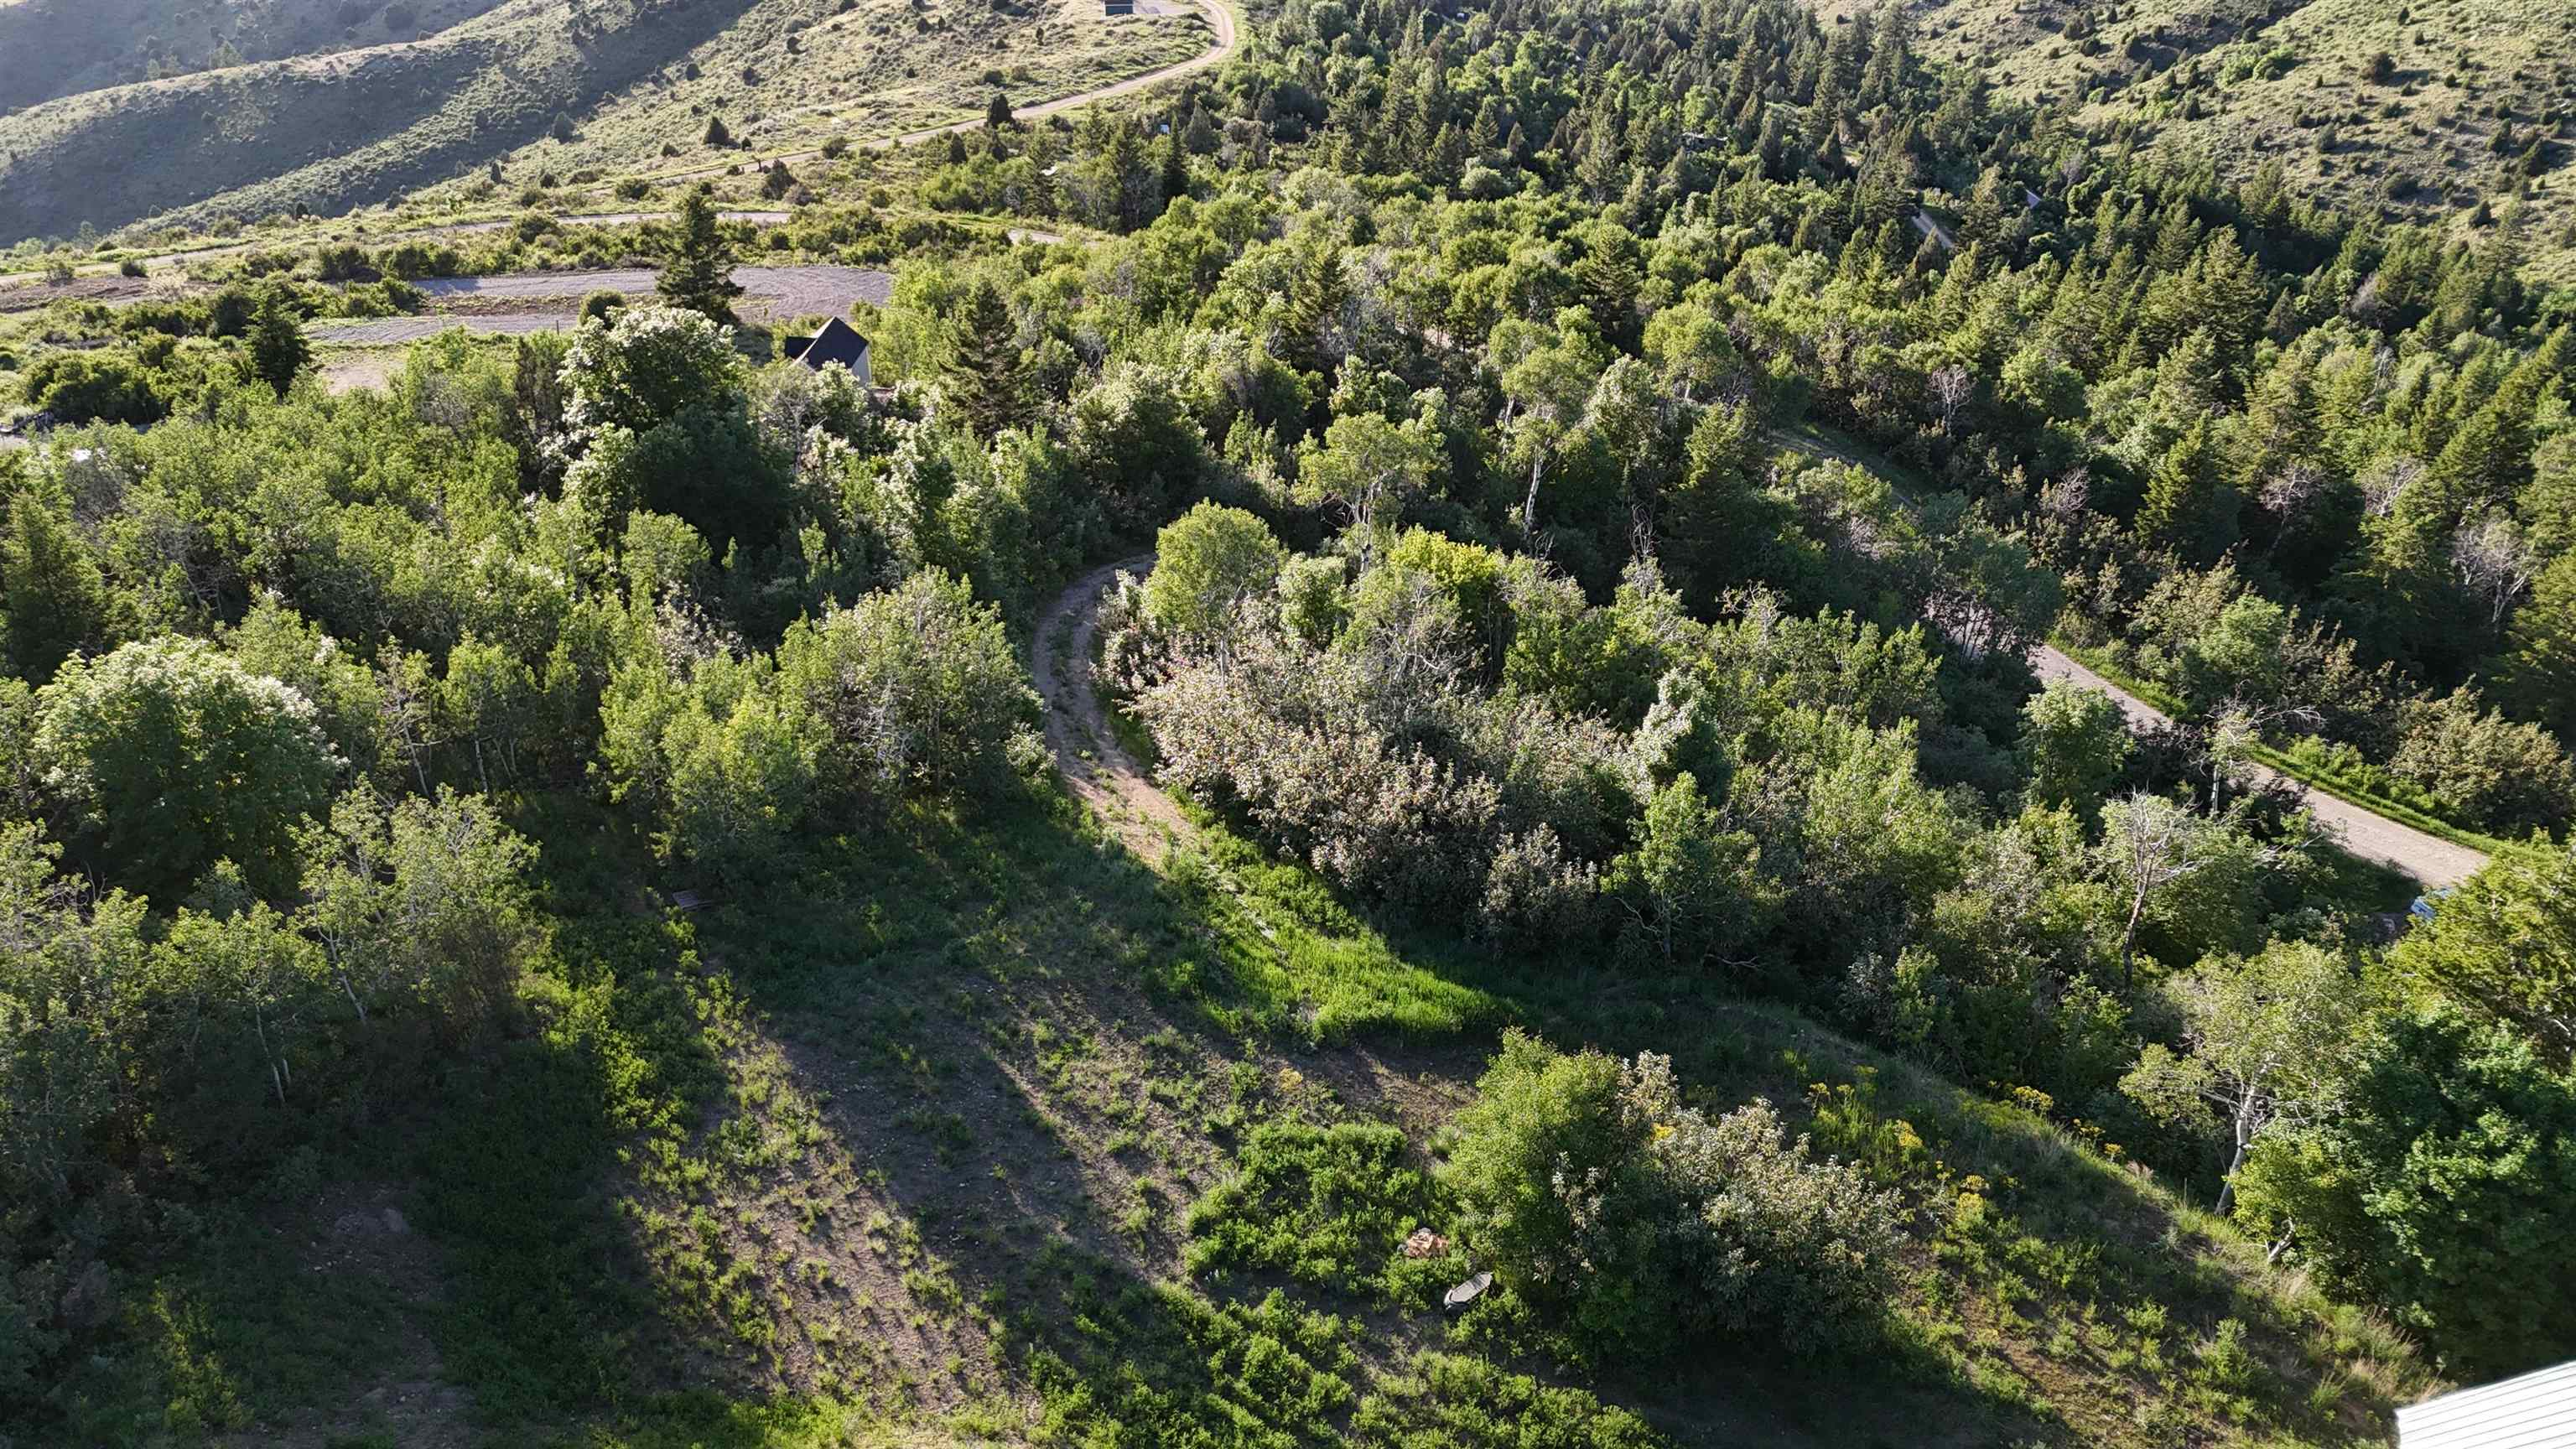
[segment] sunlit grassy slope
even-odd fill
[[[302,208],[329,215],[501,164],[509,180],[630,166],[726,161],[743,153],[705,149],[709,119],[721,118],[736,141],[764,142],[845,132],[856,138],[978,113],[996,83],[1030,98],[1066,94],[1199,52],[1210,32],[1194,14],[1107,23],[1073,5],[954,0],[624,0],[511,0],[427,40],[226,69],[72,96],[0,120],[0,241],[122,226],[146,217],[193,225]]]

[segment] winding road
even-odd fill
[[[1066,589],[1042,615],[1032,650],[1032,679],[1046,706],[1046,740],[1069,787],[1121,840],[1150,862],[1158,862],[1173,841],[1188,838],[1194,830],[1172,799],[1156,787],[1140,763],[1119,743],[1097,694],[1094,659],[1100,601],[1121,571],[1143,575],[1155,561],[1149,552],[1091,570]],[[2332,795],[2303,786],[2307,807],[2353,855],[2395,867],[2432,889],[2455,884],[2486,864],[2486,855],[2378,815]],[[2049,645],[2041,644],[2029,656],[2042,680],[2061,680],[2107,693],[2140,730],[2170,725],[2170,717]],[[2256,765],[2252,772],[2266,785],[2288,778]]]
[[[2307,807],[2349,853],[2396,868],[2432,889],[2452,885],[2481,868],[2489,858],[2482,852],[2462,846],[2375,813],[2264,766],[2252,765],[2250,771],[2264,785],[2286,781],[2304,792]],[[2042,680],[2064,680],[2109,694],[2136,728],[2143,730],[2172,725],[2170,717],[2044,642],[2033,647],[2028,659]],[[1905,489],[1882,462],[1826,440],[1787,428],[1772,428],[1767,434],[1774,443],[1819,459],[1862,469]]]
[[[2250,772],[2264,785],[2286,782],[2305,792],[2305,805],[2351,854],[2399,869],[2431,889],[2453,885],[2487,864],[2486,854],[2394,821],[2261,765],[2251,765]],[[2029,660],[2042,680],[2062,680],[2108,694],[2135,726],[2144,729],[2171,725],[2171,718],[2048,644],[2034,647]]]
[[[1118,742],[1099,697],[1094,660],[1100,600],[1122,571],[1141,575],[1152,568],[1155,556],[1148,552],[1094,569],[1066,589],[1040,618],[1032,650],[1032,680],[1046,707],[1046,742],[1069,789],[1100,818],[1110,832],[1149,863],[1159,864],[1172,843],[1196,833],[1175,802],[1155,786],[1138,761]]]

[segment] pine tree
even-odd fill
[[[1183,131],[1183,143],[1191,154],[1203,156],[1216,154],[1221,144],[1221,134],[1205,107],[1195,104],[1191,108],[1189,120]]]
[[[1285,331],[1285,357],[1304,371],[1327,372],[1337,361],[1329,352],[1331,330],[1340,325],[1342,309],[1348,298],[1348,283],[1343,271],[1339,247],[1328,243],[1316,248],[1295,279]]]
[[[1008,301],[990,280],[977,280],[962,299],[953,325],[951,357],[943,371],[943,403],[964,427],[978,437],[986,437],[1020,420],[1025,412],[1026,389],[1016,325]]]
[[[1636,241],[1625,231],[1605,225],[1593,238],[1593,244],[1573,269],[1578,293],[1603,338],[1623,350],[1634,350],[1642,324],[1637,301],[1644,277]]]
[[[698,312],[723,324],[734,321],[732,303],[744,290],[731,278],[736,263],[732,245],[723,234],[711,187],[703,182],[685,196],[674,220],[673,238],[656,290],[667,303]]]
[[[1188,157],[1180,130],[1176,128],[1167,133],[1162,150],[1158,178],[1165,205],[1189,195],[1190,179]]]
[[[720,117],[710,117],[703,140],[705,146],[718,149],[730,147],[733,143],[731,134]]]
[[[310,361],[310,349],[297,319],[274,294],[264,297],[256,310],[247,338],[252,374],[271,385],[282,399],[295,378]]]
[[[2188,562],[2205,563],[2214,561],[2235,538],[2234,519],[2223,517],[2221,491],[2215,480],[2216,466],[2209,425],[2205,418],[2194,423],[2157,464],[2148,481],[2145,499],[2137,517],[2137,531],[2143,538],[2169,548]]]
[[[987,127],[996,132],[1010,128],[1015,124],[1012,107],[1004,93],[996,91],[988,103],[986,118]]]
[[[2576,740],[2576,553],[2562,554],[2541,576],[2528,599],[2514,614],[2504,679],[2504,693],[2526,713],[2555,732],[2563,740]]]

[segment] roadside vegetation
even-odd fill
[[[90,278],[0,329],[0,385],[59,424],[0,458],[0,1419],[47,1443],[1567,1445],[2339,1446],[2388,1442],[2396,1406],[2576,1352],[2561,1268],[2576,1219],[2576,850],[2569,845],[2570,337],[2565,304],[2506,247],[2319,209],[2287,216],[1928,65],[1902,12],[1839,27],[1781,1],[1512,5],[1437,28],[1416,12],[1296,0],[1220,68],[1127,104],[796,164],[771,220],[723,222],[767,177],[645,187],[637,221],[573,228],[546,211],[486,234],[321,238],[279,227],[184,285]],[[305,329],[445,270],[616,259],[657,265],[658,295],[592,304],[568,333],[421,343],[373,386],[323,387]],[[2412,884],[2336,851],[2298,794],[2245,768],[2262,741],[2424,799],[2498,842],[2491,864],[2411,921]],[[891,264],[888,300],[854,309],[879,384],[772,360],[731,279],[751,256]],[[2099,650],[2180,707],[2142,736],[2105,694],[2038,683],[2026,651],[2053,635]],[[1154,840],[1082,804],[1116,753],[1059,726],[1094,709],[1160,786]],[[1926,231],[1918,208],[1990,173],[2040,208]],[[1076,629],[1054,602],[1148,549]]]

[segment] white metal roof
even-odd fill
[[[2460,1391],[2397,1410],[2399,1449],[2576,1449],[2576,1361],[2478,1388]]]

